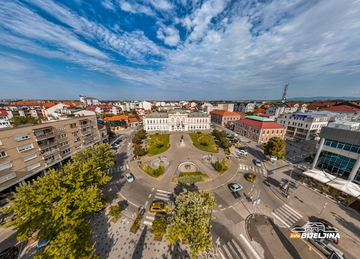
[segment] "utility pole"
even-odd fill
[[[260,202],[260,189],[258,192],[258,196],[256,200],[253,201],[254,210],[253,217],[255,217],[256,211],[256,207]]]
[[[319,214],[320,216],[321,214],[326,207],[328,203],[326,201],[320,213]]]

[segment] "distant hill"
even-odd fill
[[[312,97],[299,97],[287,98],[287,100],[292,101],[299,101],[297,100],[307,101],[322,100],[320,101],[333,100],[341,99],[344,100],[360,100],[360,96],[358,97],[347,97],[341,96],[343,97],[326,96],[316,96]]]

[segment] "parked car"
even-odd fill
[[[261,161],[258,159],[257,158],[254,162],[256,166],[262,167],[261,166]]]
[[[325,241],[321,241],[320,239],[309,239],[308,241],[315,247],[324,254],[324,255],[329,256],[333,253],[335,252],[340,255],[344,258],[345,258],[345,256],[343,252],[331,244]]]
[[[134,181],[134,178],[132,174],[130,173],[126,173],[125,176],[125,178],[129,183]]]
[[[0,252],[0,259],[14,259],[18,257],[19,252],[19,248],[17,246],[13,246],[13,247],[8,248]]]
[[[253,173],[248,173],[246,176],[246,180],[250,182],[254,182],[256,179],[256,175]]]
[[[229,185],[229,189],[233,192],[237,192],[242,190],[243,188],[240,184],[236,183],[233,183]]]
[[[168,204],[164,202],[160,201],[154,201],[150,206],[149,211],[153,213],[166,213],[168,210]]]
[[[333,224],[326,220],[321,218],[319,218],[318,217],[317,222],[322,223],[322,224],[325,228],[325,231],[320,230],[319,232],[332,232],[336,233],[338,232],[336,228],[333,225]],[[340,243],[338,238],[332,238],[330,239],[325,239],[327,240],[335,243],[336,244]]]

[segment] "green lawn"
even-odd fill
[[[148,136],[147,143],[146,142],[147,147],[148,155],[151,156],[157,155],[162,153],[166,151],[170,148],[169,137],[170,139],[170,134],[155,134]]]
[[[203,151],[214,153],[218,153],[218,152],[215,141],[214,140],[210,134],[204,133],[199,133],[201,134],[195,133],[191,133],[189,134],[193,142],[193,145],[199,149]]]

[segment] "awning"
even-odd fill
[[[326,184],[334,188],[350,195],[354,197],[359,197],[360,195],[360,187],[359,185],[347,180],[341,179],[336,179],[331,181]]]
[[[316,169],[310,169],[309,171],[303,172],[303,174],[316,180],[320,182],[325,183],[330,182],[330,181],[335,179],[336,177],[323,171]]]

